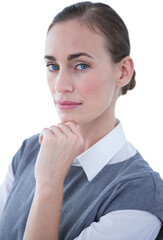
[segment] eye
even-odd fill
[[[75,67],[79,70],[84,70],[88,68],[89,66],[87,64],[82,63],[80,64],[79,64]]]
[[[52,63],[46,65],[50,72],[51,71],[55,71],[59,70],[59,66],[55,64],[50,64]]]

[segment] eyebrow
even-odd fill
[[[86,56],[90,58],[94,58],[92,56],[84,52],[80,52],[78,53],[72,54],[67,57],[67,60],[70,61],[81,56]],[[56,58],[53,56],[45,55],[44,59],[48,59],[54,61],[56,61]]]

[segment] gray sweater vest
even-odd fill
[[[122,162],[107,165],[89,182],[82,168],[72,165],[66,177],[64,184],[64,192],[60,226],[59,233],[59,240],[72,240],[80,234],[82,230],[89,226],[93,222],[98,222],[101,216],[113,211],[128,209],[142,210],[147,211],[155,215],[163,222],[163,182],[158,173],[153,171],[150,167],[147,162],[144,161],[138,151],[133,157]],[[3,212],[0,224],[0,240],[22,240],[24,234],[26,223],[35,191],[35,186],[34,171],[35,163],[40,146],[38,140],[38,135],[34,135],[34,136],[24,141],[23,144],[16,154],[13,159],[12,165],[15,176],[15,179],[12,190],[9,196]]]

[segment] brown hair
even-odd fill
[[[82,23],[86,24],[90,29],[96,32],[99,30],[104,35],[106,42],[106,49],[110,52],[113,62],[116,63],[120,62],[126,56],[130,55],[130,45],[129,36],[127,28],[125,24],[119,15],[109,6],[105,4],[101,3],[83,2],[78,3],[74,4],[65,8],[55,16],[53,20],[48,29],[48,32],[54,24],[74,19],[78,19]],[[136,83],[135,78],[136,73],[134,69],[134,72],[130,82],[125,86],[122,87],[119,95],[123,95],[127,93],[127,91],[133,89]]]

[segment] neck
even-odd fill
[[[107,116],[100,117],[96,119],[85,124],[78,125],[79,129],[84,141],[84,148],[82,152],[86,151],[89,148],[97,142],[108,133],[116,126],[117,121],[114,114],[111,114],[107,115],[107,113],[104,113],[104,115],[106,114]]]

